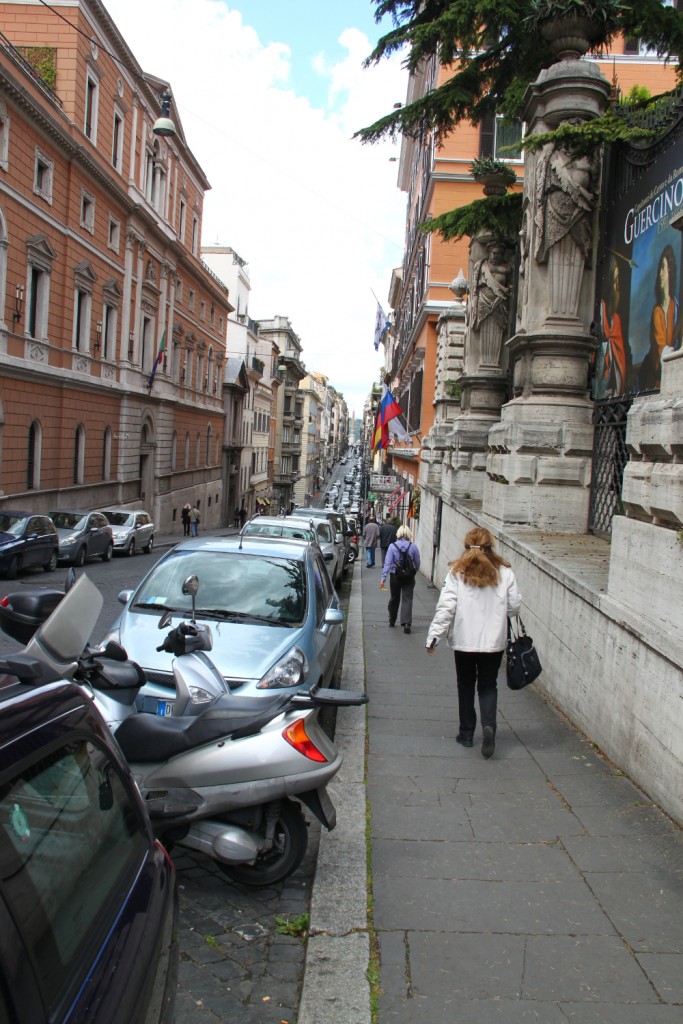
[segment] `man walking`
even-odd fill
[[[368,521],[365,526],[363,533],[363,539],[366,557],[366,567],[374,567],[375,563],[375,552],[379,540],[380,530],[373,516]]]
[[[389,546],[396,540],[397,533],[397,529],[391,521],[391,517],[387,514],[384,521],[379,529],[379,541],[382,557],[382,565],[384,565]]]

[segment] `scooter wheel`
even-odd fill
[[[306,852],[308,839],[307,825],[299,806],[289,801],[283,801],[276,826],[273,848],[259,856],[254,864],[237,864],[233,865],[217,862],[222,871],[233,880],[252,887],[267,887],[286,878],[301,864]]]

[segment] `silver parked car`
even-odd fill
[[[318,544],[321,550],[333,583],[336,586],[344,569],[339,546],[335,544],[332,526],[327,520],[295,515],[285,517],[273,517],[257,516],[246,523],[242,530],[242,534],[269,537],[278,537],[307,540]]]
[[[105,516],[100,512],[77,510],[59,510],[49,514],[57,530],[59,541],[59,559],[79,567],[83,565],[88,557],[99,557],[106,562],[111,560],[114,548],[112,528]]]
[[[319,547],[304,540],[239,535],[221,538],[206,536],[189,539],[177,544],[149,572],[135,591],[123,591],[118,598],[126,606],[105,639],[121,642],[130,657],[142,667],[148,680],[141,692],[143,709],[161,715],[172,714],[175,690],[171,655],[157,649],[160,643],[157,625],[163,613],[171,611],[174,623],[191,615],[191,598],[183,593],[183,582],[193,574],[200,580],[196,603],[196,622],[210,626],[214,637],[210,659],[223,676],[229,689],[240,695],[268,697],[278,690],[312,690],[332,684],[345,619]]]
[[[131,556],[140,551],[151,552],[154,544],[154,524],[148,513],[141,510],[119,509],[106,509],[101,512],[112,527],[114,549],[115,553]]]

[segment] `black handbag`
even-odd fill
[[[516,636],[513,629],[511,621],[508,617],[508,635],[506,653],[507,687],[513,690],[520,690],[534,681],[541,673],[542,667],[532,638],[527,635],[522,621],[518,615],[517,619],[519,630]]]

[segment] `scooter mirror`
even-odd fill
[[[199,586],[199,579],[197,575],[192,575],[186,578],[182,586],[182,594],[191,596],[192,602],[192,621],[196,622],[196,605],[195,601]]]
[[[165,629],[169,625],[172,620],[172,613],[169,609],[163,613],[158,623],[158,629]]]

